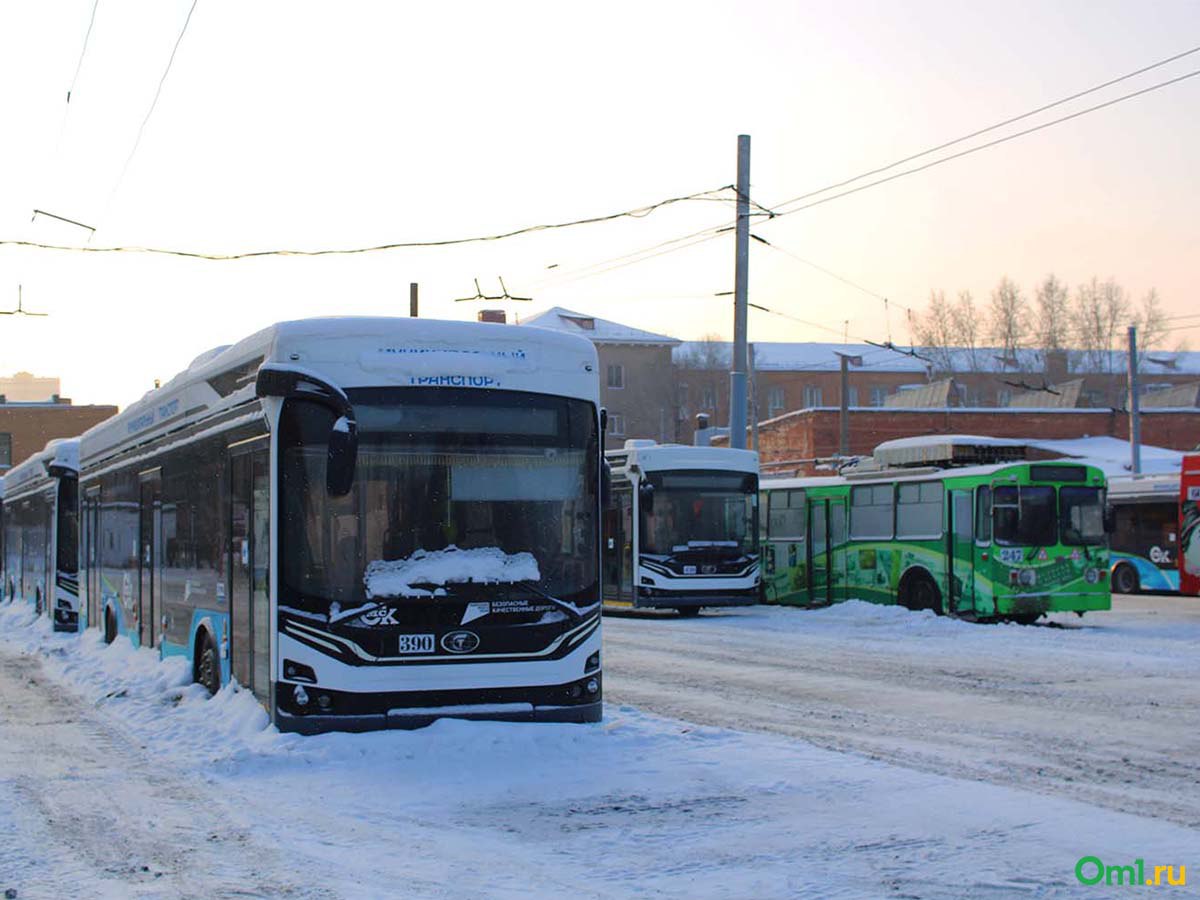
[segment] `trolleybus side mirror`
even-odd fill
[[[654,506],[654,486],[648,482],[642,482],[639,486],[639,499],[643,510],[647,513],[652,513]]]
[[[256,379],[256,397],[302,398],[321,404],[338,416],[333,425],[329,436],[326,481],[327,492],[332,496],[344,496],[349,492],[354,480],[358,442],[357,428],[352,405],[342,390],[307,372],[284,365],[266,364],[259,368]]]
[[[1115,519],[1115,508],[1110,504],[1106,504],[1103,511],[1103,526],[1105,533],[1110,535],[1116,530]]]

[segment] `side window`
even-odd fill
[[[801,490],[777,490],[769,493],[768,528],[768,538],[774,540],[802,540],[805,536],[805,492]]]
[[[977,488],[975,509],[976,513],[975,526],[976,540],[981,543],[990,543],[992,538],[992,505],[991,486],[984,485]]]
[[[893,510],[894,486],[890,484],[856,486],[851,490],[850,535],[852,539],[862,540],[873,539],[890,539],[893,535]]]
[[[938,482],[927,482],[923,483],[904,483],[899,485],[896,521],[896,536],[903,538],[936,538],[942,535],[942,485]]]
[[[607,386],[610,388],[625,388],[625,383],[623,365],[619,364],[607,364]]]

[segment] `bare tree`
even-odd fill
[[[1045,277],[1036,289],[1036,339],[1042,351],[1053,351],[1066,349],[1070,341],[1070,316],[1068,304],[1069,296],[1067,286],[1052,273]]]
[[[1168,332],[1168,325],[1157,290],[1152,287],[1141,301],[1140,307],[1133,317],[1133,322],[1138,328],[1138,341],[1139,349],[1147,352],[1162,349]]]
[[[981,351],[980,343],[983,337],[983,330],[978,312],[971,291],[964,290],[959,292],[957,301],[950,311],[951,322],[955,345],[965,350],[965,360],[967,371],[978,372],[982,367]]]
[[[938,372],[948,372],[953,370],[953,358],[952,349],[956,346],[953,310],[942,291],[931,291],[928,308],[917,316],[913,324],[913,329],[915,342],[924,349],[933,363],[934,370]]]
[[[692,342],[676,356],[676,362],[681,368],[707,370],[729,370],[731,363],[730,345],[722,339],[721,335],[714,333],[704,334],[699,341]]]
[[[1026,299],[1016,284],[1005,275],[992,292],[990,300],[990,331],[989,336],[1002,350],[1004,363],[1014,368],[1019,368],[1018,350],[1026,343],[1029,335],[1029,318]]]
[[[1091,371],[1113,373],[1117,367],[1114,349],[1124,345],[1125,328],[1131,321],[1131,307],[1125,289],[1111,277],[1102,282],[1095,277],[1078,287],[1073,307],[1076,342],[1083,353],[1085,366]]]

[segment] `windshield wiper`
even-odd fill
[[[534,582],[526,580],[511,582],[523,586],[531,591],[561,609],[574,619],[580,620],[595,609],[599,604],[595,604],[581,609],[573,604],[555,597],[544,591]]]

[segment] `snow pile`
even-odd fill
[[[541,580],[537,560],[528,552],[509,554],[496,547],[464,549],[451,545],[444,550],[436,551],[419,550],[409,557],[395,561],[377,560],[369,563],[364,574],[367,598],[429,596],[431,591],[414,585],[443,585],[457,583],[510,583]]]
[[[99,801],[79,826],[109,836],[154,831],[155,839],[183,860],[199,855],[193,894],[225,895],[213,887],[216,852],[225,866],[268,865],[305,874],[305,896],[474,897],[794,897],[867,898],[901,895],[940,898],[1076,895],[1073,866],[1086,853],[1116,864],[1152,851],[1155,862],[1185,862],[1196,848],[1193,829],[1012,789],[906,769],[780,737],[698,726],[611,704],[601,725],[440,722],[422,730],[299,737],[277,733],[251,694],[231,685],[207,700],[184,665],[122,641],[106,646],[94,632],[79,636],[55,634],[25,606],[0,605],[0,662],[19,653],[40,656],[42,671],[59,690],[54,736],[60,741],[71,720],[105,723],[106,745],[95,746],[94,730],[80,732],[68,755],[57,742],[44,759],[24,758],[0,774],[0,831],[6,842],[0,873],[25,896],[173,896],[168,889],[135,891],[126,874],[99,870],[70,835],[70,863],[57,874],[32,864],[43,837],[26,827],[6,833],[4,821],[27,821],[49,808],[62,828],[61,803],[97,770],[154,765],[154,800],[130,799],[125,806]],[[933,621],[898,609],[853,603],[814,613],[776,608],[747,610],[752,618],[826,628],[854,641],[873,628],[894,636],[904,620]],[[221,820],[219,835],[171,828],[201,798],[196,818]],[[40,785],[36,799],[3,791],[11,783]],[[670,626],[710,627],[730,620],[714,616]],[[28,729],[7,709],[0,728]],[[1009,630],[976,628],[983,637]]]

